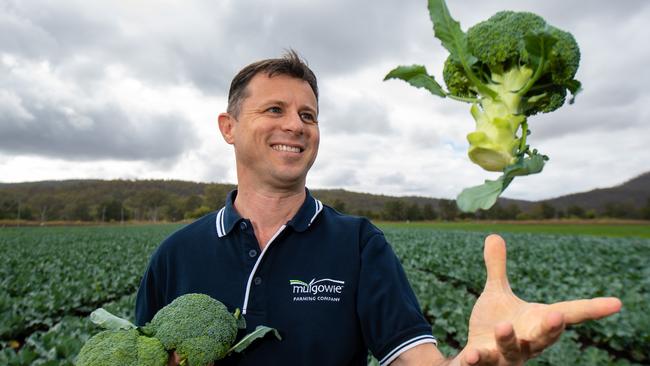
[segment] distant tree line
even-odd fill
[[[172,222],[200,217],[223,206],[227,193],[235,186],[219,184],[205,184],[202,192],[188,194],[158,187],[149,187],[145,186],[138,189],[118,190],[110,190],[110,192],[97,192],[87,187],[77,193],[66,190],[46,190],[34,193],[14,192],[7,190],[0,190],[0,220],[22,220],[46,222],[51,221],[110,222],[143,221],[168,221]]]
[[[449,221],[470,219],[479,220],[537,220],[570,218],[575,219],[591,219],[602,218],[650,220],[650,197],[643,208],[638,209],[631,205],[623,203],[607,203],[602,211],[597,211],[593,209],[586,209],[577,205],[571,205],[564,210],[557,208],[546,202],[536,203],[524,213],[517,204],[511,204],[504,206],[498,203],[488,210],[480,210],[475,213],[464,213],[459,210],[454,200],[440,199],[436,208],[432,203],[419,204],[396,198],[385,203],[382,211],[356,210],[352,207],[348,207],[343,201],[337,199],[326,203],[341,212],[377,219],[393,221],[412,221],[435,220]]]
[[[197,218],[222,207],[227,194],[235,186],[224,184],[213,184],[171,181],[80,181],[62,184],[55,182],[37,185],[6,185],[0,188],[0,220],[25,220],[45,223],[51,221],[108,222],[147,221],[152,222],[164,221],[173,222]],[[369,208],[368,201],[377,200],[385,203],[373,206],[381,208],[370,209],[357,207],[343,198],[332,198],[332,191],[323,202],[341,212],[376,219],[399,221],[441,220],[450,221],[462,219],[483,220],[537,220],[571,218],[586,219],[605,218],[628,219],[650,219],[650,198],[646,199],[645,206],[637,208],[625,203],[607,203],[601,210],[588,209],[575,205],[562,209],[545,202],[533,204],[524,211],[516,204],[503,205],[498,203],[490,209],[470,214],[460,212],[453,200],[418,200],[402,198],[364,195],[364,204]]]

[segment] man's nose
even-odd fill
[[[283,121],[283,130],[294,133],[300,135],[304,132],[304,123],[300,117],[299,113],[295,112],[293,113],[289,113]]]

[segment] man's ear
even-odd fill
[[[218,117],[218,123],[220,131],[225,141],[229,144],[234,144],[234,131],[235,127],[234,125],[236,122],[234,118],[228,113],[221,113]]]

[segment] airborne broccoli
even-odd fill
[[[503,175],[495,181],[488,181],[483,185],[466,189],[459,195],[457,202],[461,210],[468,212],[491,207],[499,196],[516,176],[539,173],[548,158],[529,148],[525,141],[530,132],[526,117],[539,113],[551,112],[564,105],[568,91],[574,95],[580,90],[581,83],[574,79],[579,64],[580,53],[577,43],[571,34],[551,26],[540,16],[527,12],[501,11],[484,21],[470,27],[466,34],[461,30],[460,24],[451,17],[444,0],[429,0],[429,12],[434,25],[434,33],[450,54],[444,65],[443,75],[448,91],[444,91],[423,66],[418,65],[397,67],[388,74],[385,79],[395,78],[404,80],[417,87],[424,87],[435,95],[471,103],[470,111],[476,122],[476,130],[466,135],[470,144],[468,155],[473,162],[489,171],[503,171]]]
[[[207,295],[201,294],[187,294],[179,297],[158,311],[150,323],[142,327],[137,327],[128,321],[117,317],[100,308],[91,314],[91,321],[109,330],[97,334],[86,342],[77,357],[76,366],[102,366],[107,365],[144,366],[167,366],[168,352],[176,352],[181,360],[181,365],[204,366],[223,358],[231,352],[241,352],[254,340],[272,331],[278,339],[279,333],[274,329],[263,326],[259,326],[233,346],[239,328],[245,328],[245,323],[238,310],[233,314],[229,313],[225,305]]]

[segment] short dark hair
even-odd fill
[[[247,96],[246,89],[251,79],[256,75],[260,73],[264,73],[271,77],[277,75],[285,75],[304,80],[309,84],[318,102],[318,91],[316,75],[313,72],[294,50],[289,50],[280,58],[268,59],[255,62],[243,68],[232,80],[229,91],[227,112],[237,118],[240,112],[242,102]]]

